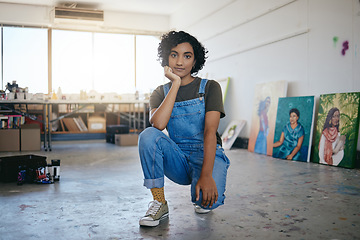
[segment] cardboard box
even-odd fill
[[[93,116],[88,118],[88,131],[91,132],[105,132],[106,130],[106,119],[103,117]]]
[[[115,144],[121,146],[136,146],[138,143],[138,134],[115,134]]]
[[[20,136],[19,129],[0,129],[0,151],[20,151]]]
[[[40,151],[41,149],[41,141],[40,128],[38,124],[25,124],[21,126],[20,133],[20,150],[23,151]]]
[[[128,134],[129,132],[129,126],[127,125],[109,125],[107,126],[106,127],[106,142],[113,143],[115,143],[115,135],[118,134]]]
[[[40,104],[28,104],[27,106],[27,110],[30,111],[43,111],[43,109],[44,105]]]

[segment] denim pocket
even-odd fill
[[[190,140],[191,139],[202,140],[203,138],[204,126],[204,115],[201,110],[194,112],[189,112],[173,116],[171,116],[171,121],[169,121],[169,134],[179,140],[186,139]]]

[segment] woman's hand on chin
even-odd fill
[[[165,75],[171,82],[176,83],[176,82],[180,84],[179,85],[181,84],[181,79],[178,75],[174,74],[172,70],[169,66],[165,66],[164,69],[164,73]]]

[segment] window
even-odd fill
[[[137,36],[136,39],[136,89],[141,93],[149,93],[153,90],[158,86],[164,83],[165,79],[164,77],[163,70],[159,61],[157,61],[157,50],[160,41],[158,37],[150,36]]]
[[[153,36],[138,36],[122,34],[85,32],[78,31],[52,30],[51,38],[52,90],[57,92],[60,87],[63,94],[80,94],[81,90],[88,93],[93,90],[101,94],[108,93],[122,94],[127,93],[149,93],[164,81],[163,70],[157,59],[157,50],[159,39]],[[3,79],[2,87],[4,91],[8,82],[17,81],[18,86],[23,88],[28,87],[30,93],[48,93],[48,30],[36,28],[3,27]]]
[[[54,91],[56,92],[60,86],[63,93],[75,93],[79,94],[81,90],[90,90],[92,85],[92,74],[93,68],[92,57],[93,59],[92,50],[92,33],[88,32],[65,31],[57,30],[52,30],[52,86]]]
[[[94,38],[94,89],[101,93],[111,92],[122,93],[135,93],[135,74],[134,37],[133,35],[115,34],[95,33]]]
[[[48,93],[48,67],[47,34],[47,29],[28,28],[4,27],[3,32],[3,84],[2,88],[5,90],[7,83],[11,83],[14,81],[22,88],[28,87],[29,92],[36,93]]]
[[[53,86],[54,90],[61,86],[62,93],[79,93],[81,89],[87,92],[94,90],[99,93],[107,93],[111,92],[122,93],[135,92],[134,74],[134,36],[130,35],[103,33],[95,33],[57,30],[53,30],[53,36],[52,51],[53,62],[52,66],[53,72]]]

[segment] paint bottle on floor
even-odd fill
[[[51,164],[47,164],[47,172],[46,170],[47,174],[47,178],[48,177],[50,182],[53,183],[54,181],[54,175],[53,166]]]
[[[60,179],[60,160],[58,159],[54,160],[51,160],[51,163],[53,170],[54,181],[59,181]]]

